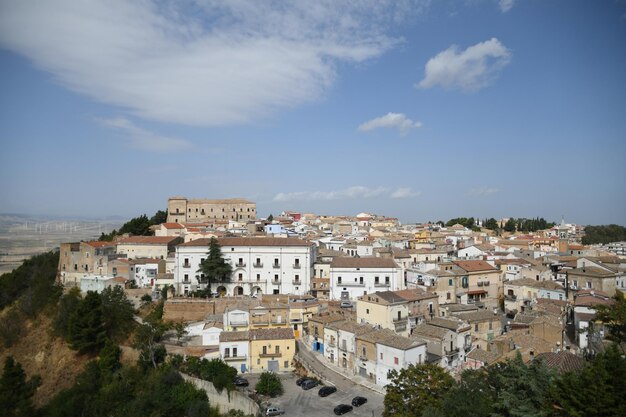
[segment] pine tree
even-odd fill
[[[0,379],[0,415],[10,417],[29,417],[34,415],[34,408],[32,402],[32,397],[40,383],[40,378],[36,377],[32,378],[28,381],[20,363],[14,360],[13,356],[8,356],[5,361],[2,377]]]
[[[222,255],[221,248],[216,238],[211,238],[209,245],[209,250],[207,258],[202,261],[197,272],[204,274],[204,278],[202,278],[200,282],[207,283],[209,292],[211,291],[211,284],[214,282],[229,282],[232,274],[232,266],[226,262]]]
[[[99,350],[104,344],[106,339],[106,331],[102,317],[102,304],[100,295],[95,292],[89,291],[76,310],[71,316],[69,322],[69,332],[68,339],[71,348],[76,350],[80,353],[95,352]]]

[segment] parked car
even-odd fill
[[[319,389],[318,395],[321,397],[325,397],[337,391],[337,388],[333,386],[325,386]]]
[[[303,390],[308,390],[318,385],[318,382],[315,380],[311,379],[307,379],[301,383],[301,386]]]
[[[245,387],[249,386],[249,381],[246,379],[242,377],[236,377],[234,381],[234,385],[238,387]]]
[[[301,377],[296,380],[296,384],[297,386],[301,386],[303,382],[309,379],[308,377]]]
[[[356,396],[358,397],[354,397],[351,403],[353,404],[351,405],[358,407],[366,403],[367,402],[367,398],[360,396]]]
[[[341,404],[337,406],[333,410],[335,415],[340,415],[344,414],[353,410],[353,407],[349,405],[345,404]]]
[[[269,407],[266,411],[265,415],[268,416],[276,416],[281,415],[285,413],[285,411],[277,407]]]

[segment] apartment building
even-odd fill
[[[400,285],[399,268],[392,258],[358,258],[340,257],[333,259],[330,268],[330,298],[336,300],[354,300],[358,297],[369,293],[373,293],[380,290],[400,290]]]
[[[235,295],[284,294],[296,294],[301,295],[309,293],[316,255],[316,247],[310,243],[297,238],[284,238],[262,237],[255,238],[231,237],[218,239],[223,256],[232,267],[233,271],[230,282],[214,284],[212,290],[222,294]],[[206,285],[200,282],[204,277],[199,271],[201,261],[207,257],[210,239],[199,239],[176,246],[174,272],[177,294],[187,294]]]

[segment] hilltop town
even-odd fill
[[[164,317],[186,324],[185,342],[166,346],[170,352],[224,360],[241,373],[288,372],[305,367],[310,374],[341,376],[383,395],[391,373],[413,364],[433,363],[455,376],[465,369],[475,369],[521,355],[525,362],[543,356],[552,367],[580,367],[583,356],[604,351],[602,324],[595,321],[595,307],[614,303],[613,296],[626,293],[626,274],[624,244],[582,246],[583,227],[565,222],[529,232],[510,230],[510,219],[499,219],[492,231],[481,220],[461,219],[467,224],[402,224],[395,218],[364,213],[353,216],[319,215],[286,211],[269,219],[257,219],[256,204],[243,199],[197,200],[175,197],[168,200],[167,221],[151,227],[152,236],[119,236],[114,240],[65,243],[61,246],[57,280],[66,287],[78,287],[83,293],[120,285],[135,302],[146,295],[156,299],[166,294]],[[201,268],[213,239],[233,273],[212,285],[210,290]]]

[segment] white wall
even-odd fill
[[[361,268],[358,270],[355,268],[330,268],[330,284],[331,288],[330,295],[331,299],[337,300],[342,298],[342,293],[347,292],[348,298],[353,300],[367,293],[372,293],[378,291],[399,290],[399,268]],[[375,277],[379,277],[379,284],[375,284]],[[389,284],[385,285],[387,276],[389,279]],[[363,277],[363,283],[361,284],[361,277]],[[341,276],[341,283],[338,282]]]

